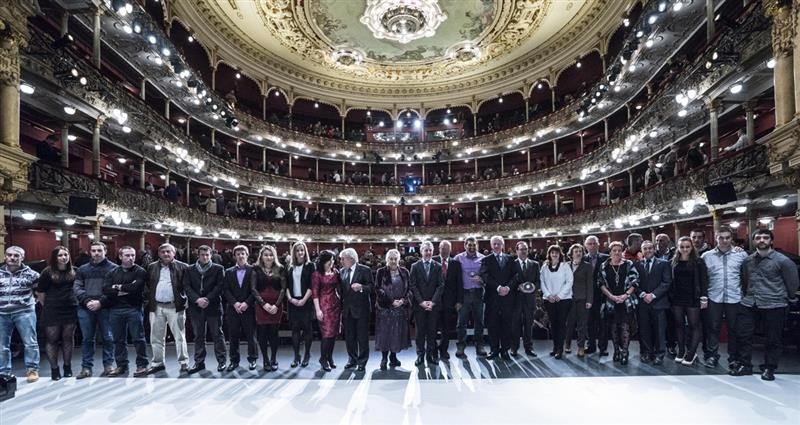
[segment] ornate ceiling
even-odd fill
[[[210,54],[212,63],[223,61],[261,82],[293,89],[295,94],[318,97],[340,105],[345,99],[372,104],[378,102],[407,104],[411,96],[417,104],[453,103],[453,96],[461,96],[469,104],[473,94],[479,96],[523,88],[523,81],[549,78],[594,48],[603,51],[606,40],[619,24],[629,2],[610,0],[237,0],[208,0],[182,1],[172,0],[167,7],[167,19],[177,19],[190,29]]]

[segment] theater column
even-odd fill
[[[96,119],[93,129],[92,142],[92,175],[96,177],[101,177],[100,172],[100,138],[101,128],[105,120],[105,116],[101,116]]]
[[[146,236],[147,232],[143,232],[145,231],[141,232],[139,242],[139,250],[140,252],[144,252],[146,244]]]
[[[266,172],[267,170],[267,150],[264,146],[262,149],[262,172]]]
[[[139,96],[142,101],[146,101],[146,93],[147,79],[143,78],[140,83],[140,91]]]
[[[719,113],[722,108],[721,102],[715,99],[708,103],[710,133],[709,137],[710,145],[710,160],[712,161],[717,159],[719,154]]]
[[[743,108],[745,112],[746,126],[746,134],[751,145],[755,139],[755,122],[754,124],[756,101],[748,101],[743,104]]]
[[[92,58],[92,62],[95,68],[100,69],[101,67],[101,19],[103,12],[99,7],[95,12],[93,18],[93,41]]]
[[[146,186],[146,160],[143,156],[141,163],[140,161],[140,167],[139,171],[140,177],[139,181],[141,190],[145,190]]]
[[[62,168],[67,169],[69,168],[69,124],[65,122],[62,126],[61,139],[62,146],[60,155],[61,163]]]
[[[716,32],[715,25],[715,11],[714,0],[706,0],[706,13],[707,17],[706,20],[707,38],[707,42],[710,43],[713,39]]]
[[[791,121],[795,114],[795,78],[794,74],[795,68],[793,57],[795,48],[793,40],[795,36],[796,29],[794,25],[793,12],[790,5],[781,5],[779,1],[769,2],[765,9],[765,13],[772,18],[772,41],[773,57],[775,58],[774,77],[775,113],[775,126],[779,127]]]

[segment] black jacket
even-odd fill
[[[444,287],[442,293],[441,305],[445,308],[453,308],[457,302],[463,302],[463,285],[461,281],[462,276],[461,263],[457,261],[455,261],[453,256],[450,256],[447,261],[447,269],[443,276],[444,278]],[[433,260],[439,263],[444,267],[441,256],[437,255],[432,257]]]
[[[207,271],[201,274],[196,263],[189,266],[183,275],[183,284],[187,297],[189,307],[193,309],[201,309],[196,303],[199,298],[208,298],[209,304],[204,310],[208,313],[221,313],[221,296],[224,283],[225,272],[223,267],[219,264],[211,263]]]
[[[428,275],[426,276],[424,265],[424,261],[420,260],[413,264],[410,271],[410,288],[413,294],[415,308],[420,308],[418,305],[424,301],[432,301],[434,304],[434,308],[439,308],[444,287],[444,279],[442,275],[442,267],[440,263],[430,260],[430,269]]]
[[[176,311],[183,311],[186,307],[186,296],[183,287],[183,274],[189,265],[178,260],[174,260],[169,264],[170,276],[172,285],[174,302]],[[145,294],[148,305],[148,311],[155,311],[156,307],[155,294],[160,275],[161,265],[161,261],[154,261],[147,268],[147,282],[145,286]]]
[[[144,302],[144,289],[147,279],[147,273],[145,269],[135,264],[127,269],[121,267],[117,267],[107,274],[104,280],[103,287],[103,292],[111,308],[141,308]],[[120,290],[113,289],[113,285],[122,285]]]
[[[340,292],[342,295],[342,311],[343,317],[350,316],[356,319],[364,318],[369,320],[369,315],[371,311],[371,296],[373,288],[373,278],[370,268],[358,263],[350,277],[349,282],[345,282],[342,278],[342,272],[340,269]],[[353,291],[351,287],[351,283],[359,283],[363,286],[361,291],[357,292]]]
[[[253,266],[247,265],[243,280],[242,286],[240,288],[237,278],[237,267],[233,266],[225,270],[223,292],[225,304],[232,308],[235,303],[240,302],[246,302],[251,308],[254,304],[254,297],[251,290],[251,282],[253,270]],[[248,311],[254,311],[250,308],[248,308]]]
[[[497,301],[504,306],[512,307],[515,300],[516,286],[514,280],[515,272],[514,259],[505,254],[501,254],[505,259],[505,264],[501,268],[495,255],[491,252],[488,256],[483,257],[479,273],[485,285],[485,293],[484,297],[487,304]],[[498,293],[499,286],[507,286],[511,290],[508,295],[501,297]]]
[[[646,260],[639,261],[635,265],[639,274],[639,286],[636,294],[653,293],[656,298],[650,305],[656,309],[665,309],[670,307],[668,294],[672,283],[672,268],[670,262],[663,260],[654,257],[650,272],[646,272]],[[640,307],[647,304],[642,301]]]

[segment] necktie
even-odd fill
[[[442,273],[445,278],[447,275],[447,265],[448,261],[447,259],[443,259],[442,264]]]
[[[424,267],[426,276],[427,279],[429,277],[430,267],[430,263],[429,261],[425,261],[424,263]]]
[[[501,269],[502,268],[504,267],[504,259],[502,255],[501,254],[497,254],[496,259],[497,257],[497,261]]]
[[[521,260],[520,262],[521,264],[521,268],[523,272],[523,274],[526,270],[526,262],[525,260]]]
[[[351,268],[347,268],[343,270],[342,276],[342,280],[349,285],[350,269]]]
[[[647,273],[649,276],[651,269],[651,264],[652,260],[648,258],[646,266]]]

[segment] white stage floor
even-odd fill
[[[779,375],[775,382],[764,382],[757,376],[735,378],[722,375],[678,376],[585,377],[489,379],[472,377],[453,369],[453,379],[420,380],[418,374],[409,374],[407,380],[371,379],[370,373],[359,379],[317,379],[287,378],[237,379],[111,378],[65,379],[55,382],[45,377],[35,384],[21,383],[15,398],[0,404],[0,425],[29,424],[254,424],[310,423],[317,424],[442,424],[593,423],[638,424],[652,423],[665,424],[711,423],[728,424],[799,424],[800,417],[800,375]]]

